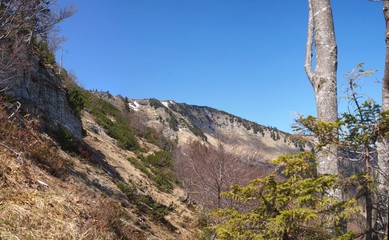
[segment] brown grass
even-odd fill
[[[110,232],[114,234],[114,239],[131,239],[136,240],[145,239],[145,236],[131,224],[133,221],[128,213],[117,203],[111,200],[105,198],[101,198],[91,209],[90,216],[89,220],[85,224],[84,228],[87,232],[91,234],[92,239],[95,239],[101,235],[101,232]]]
[[[38,122],[16,112],[12,118],[8,118],[11,104],[0,97],[0,227],[0,239],[105,239],[144,239],[143,234],[128,222],[132,222],[127,211],[114,201],[101,197],[95,199],[95,194],[84,189],[82,195],[84,200],[80,201],[80,192],[76,186],[69,187],[69,192],[63,192],[63,188],[55,186],[68,177],[73,167],[73,162],[60,153],[58,147],[48,138],[43,136],[38,132]],[[44,179],[50,183],[46,186],[40,185],[37,180]],[[50,179],[49,175],[60,179]]]
[[[150,214],[140,211],[136,205],[127,203],[115,187],[115,176],[109,175],[98,165],[89,164],[88,159],[93,157],[93,149],[86,148],[78,156],[72,155],[60,150],[58,146],[48,137],[40,133],[38,129],[38,122],[27,115],[16,114],[13,118],[9,119],[9,106],[0,98],[0,240],[17,239],[86,239],[91,240],[130,239],[139,240],[151,235],[157,236],[161,239],[180,239],[176,233],[168,230]],[[104,193],[103,189],[108,189],[110,193]],[[94,182],[98,183],[101,189],[95,186]],[[184,239],[191,239],[187,233]],[[122,161],[127,163],[125,156]],[[86,178],[78,177],[85,174]],[[84,155],[88,158],[83,160]],[[123,201],[122,206],[119,201]]]
[[[71,161],[59,156],[57,147],[55,145],[50,139],[42,137],[38,130],[39,126],[38,120],[30,117],[30,115],[22,115],[18,112],[14,113],[13,117],[9,119],[9,110],[12,105],[0,97],[0,150],[9,154],[9,157],[14,157],[21,162],[25,162],[26,159],[31,160],[39,167],[55,177],[67,177],[72,165]],[[6,167],[0,167],[0,179],[8,171]]]
[[[131,225],[132,219],[125,209],[121,207],[114,201],[101,196],[96,199],[93,193],[86,189],[84,193],[77,192],[76,189],[72,189],[68,192],[59,193],[57,189],[41,190],[30,188],[23,188],[19,189],[9,188],[2,188],[0,191],[0,239],[81,239],[108,239],[132,239],[136,240],[145,239],[144,235],[136,227]]]
[[[71,219],[74,215],[74,211],[68,203],[67,199],[51,192],[42,192],[32,189],[14,189],[9,188],[1,190],[0,205],[0,239],[81,239],[82,235],[77,230],[77,222]]]
[[[34,149],[31,149],[31,152],[29,152],[29,158],[42,169],[46,170],[50,174],[56,177],[63,178],[67,176],[70,172],[71,168],[73,164],[70,160],[65,158],[58,155],[58,149],[55,148],[54,145],[47,141],[45,141],[36,145]]]

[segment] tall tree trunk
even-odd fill
[[[328,122],[333,122],[338,120],[337,87],[336,75],[337,71],[337,48],[330,0],[308,0],[309,8],[308,35],[307,40],[305,70],[314,90],[316,102],[318,119]],[[337,150],[336,146],[330,146],[322,152],[318,154],[318,173],[328,173],[333,174],[338,173],[337,154]],[[316,53],[315,58],[315,69],[312,71],[312,53],[314,47]]]
[[[383,13],[385,18],[386,28],[385,35],[386,49],[385,62],[384,73],[382,83],[382,111],[389,111],[389,1],[384,1]],[[380,174],[380,182],[388,191],[388,187],[387,177],[389,173],[389,138],[384,138],[382,142],[379,143],[378,148],[379,146],[378,153],[378,162],[380,170],[383,174]]]
[[[389,185],[388,181],[389,167],[389,141],[388,137],[384,137],[377,145],[378,158],[379,176],[378,180],[380,184],[380,193],[383,197],[383,201],[389,203],[388,199],[389,199],[388,195]],[[383,10],[386,27],[385,34],[386,49],[385,62],[384,73],[382,81],[382,111],[389,111],[389,1],[384,1],[383,5]],[[386,222],[381,223],[386,229],[385,231],[388,236],[389,234],[389,226],[388,222],[389,216],[385,217]],[[388,205],[385,211],[388,211],[389,207]]]
[[[383,11],[385,19],[386,27],[385,35],[386,47],[385,66],[383,79],[382,84],[382,107],[383,111],[388,111],[389,109],[389,1],[384,1],[384,4]]]

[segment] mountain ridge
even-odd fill
[[[146,99],[135,99],[119,96],[114,96],[106,92],[101,92],[93,91],[94,94],[110,102],[124,111],[129,111],[130,117],[142,119],[142,123],[161,132],[166,137],[174,141],[179,145],[183,145],[190,141],[197,141],[216,146],[219,142],[226,146],[227,150],[240,154],[245,153],[253,155],[261,162],[266,162],[279,156],[286,153],[296,153],[309,147],[301,142],[291,134],[277,129],[277,127],[265,126],[218,109],[206,106],[191,105],[186,103],[179,103],[173,100],[159,100],[154,98]]]

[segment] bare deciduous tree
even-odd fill
[[[19,73],[25,68],[30,65],[29,56],[30,52],[35,41],[43,41],[48,42],[48,37],[51,31],[54,31],[58,23],[73,15],[75,11],[73,7],[65,8],[60,8],[55,0],[2,0],[0,4],[0,88],[3,90],[11,84],[11,80],[17,77],[17,73]]]
[[[337,46],[335,36],[332,12],[330,0],[308,0],[309,10],[308,33],[306,48],[306,55],[305,70],[314,90],[316,102],[318,118],[326,122],[334,122],[338,120],[337,99],[337,82],[336,78],[337,68]],[[337,158],[337,150],[335,146],[329,146],[324,153],[318,155],[318,173],[338,173]],[[313,66],[312,58],[313,56],[313,48],[315,51],[315,66]]]
[[[183,184],[184,188],[187,192],[189,201],[193,201],[202,205],[208,208],[221,207],[225,207],[231,203],[227,200],[222,198],[220,193],[227,191],[232,184],[246,184],[251,180],[264,174],[266,170],[270,172],[270,168],[263,168],[247,164],[247,159],[243,156],[234,155],[226,151],[220,143],[217,147],[209,146],[197,141],[193,141],[176,149],[174,157],[176,171]]]

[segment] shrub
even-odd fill
[[[117,203],[111,200],[104,199],[99,201],[97,206],[94,207],[90,214],[93,220],[90,229],[97,229],[102,232],[109,231],[115,234],[115,239],[131,239],[136,240],[145,239],[144,234],[137,230],[132,226],[126,223],[131,220],[131,216]],[[101,236],[90,236],[93,237],[100,239]]]
[[[56,64],[55,56],[53,52],[49,50],[49,47],[47,41],[41,40],[36,40],[34,41],[35,49],[45,62],[46,63],[52,65]]]
[[[158,130],[154,128],[147,126],[147,118],[146,116],[142,114],[136,113],[136,115],[134,111],[130,111],[128,107],[125,108],[128,110],[124,112],[125,117],[131,128],[138,137],[146,139],[147,141],[148,142],[158,146],[162,149],[166,150],[170,150],[174,147],[174,142],[165,137],[161,129]]]
[[[161,220],[172,211],[174,210],[171,206],[167,206],[158,202],[156,202],[153,198],[148,195],[141,195],[138,202],[138,207],[141,211],[150,215],[155,219],[157,220]]]
[[[160,151],[145,157],[144,161],[151,170],[153,174],[151,177],[156,183],[158,188],[162,191],[169,192],[173,189],[174,183],[177,183],[178,181],[172,169],[173,167],[172,156],[170,152],[164,151]]]
[[[146,214],[151,216],[152,218],[161,222],[165,225],[170,229],[175,230],[175,227],[168,222],[164,217],[170,213],[174,207],[165,205],[155,201],[151,196],[139,194],[136,187],[133,183],[129,184],[119,181],[115,183],[119,189],[126,195],[128,201],[132,203],[142,212]]]
[[[67,83],[68,81],[69,83],[69,75],[67,71],[65,70],[67,69],[61,68],[59,73],[58,75],[62,81],[63,82]]]
[[[167,122],[169,122],[169,126],[172,130],[177,131],[179,130],[179,122],[174,115],[170,113],[169,121]]]
[[[128,160],[132,165],[140,170],[148,176],[149,176],[150,173],[148,169],[142,161],[140,161],[137,159],[131,157],[129,158],[128,159]]]
[[[58,156],[57,150],[51,143],[45,142],[38,145],[32,149],[32,151],[28,154],[30,159],[41,168],[47,172],[55,177],[62,178],[68,176],[73,165],[73,163],[68,159]]]
[[[167,192],[171,192],[171,191],[173,188],[174,187],[173,182],[176,182],[175,177],[175,176],[172,171],[165,170],[159,171],[158,170],[152,178],[156,183],[158,188],[162,191]]]
[[[70,131],[69,131],[65,128],[61,126],[59,126],[57,130],[53,131],[54,134],[56,139],[60,145],[63,150],[69,153],[74,153],[79,154],[79,152],[78,145],[79,145],[78,141]]]
[[[125,194],[127,198],[130,202],[135,202],[138,198],[138,192],[135,184],[131,183],[130,185],[125,183],[121,181],[117,181],[116,184],[116,185],[121,191],[121,192]]]
[[[178,182],[177,178],[173,170],[173,166],[172,157],[171,153],[166,151],[160,151],[145,157],[141,157],[141,160],[136,159],[132,158],[127,159],[137,168],[147,175],[151,179],[155,182],[157,187],[162,191],[166,192],[170,192],[173,188],[175,183],[179,183]]]
[[[85,100],[84,96],[81,92],[79,88],[73,87],[68,90],[68,94],[67,95],[69,104],[76,114],[78,114],[84,109],[85,105]]]
[[[165,108],[165,107],[159,100],[152,98],[153,99],[149,99],[150,106],[156,109],[161,108]]]
[[[194,135],[199,137],[205,141],[207,141],[207,138],[203,131],[198,127],[195,125],[191,126],[189,126],[189,129]]]
[[[106,129],[108,135],[114,138],[118,141],[118,145],[123,148],[129,150],[133,151],[141,149],[129,123],[123,113],[117,108],[113,105],[86,90],[85,90],[75,85],[70,88],[74,88],[72,96],[74,101],[72,101],[77,110],[84,106],[95,118],[97,123]]]
[[[166,167],[168,168],[172,167],[172,156],[170,152],[164,151],[159,151],[146,157],[145,161],[150,165],[154,166],[152,167],[162,168]]]
[[[142,137],[144,137],[147,141],[148,142],[160,147],[162,149],[166,150],[170,150],[173,148],[174,144],[174,142],[173,142],[166,137],[165,137],[161,131],[159,132],[153,128],[145,126],[144,131],[144,133]]]

